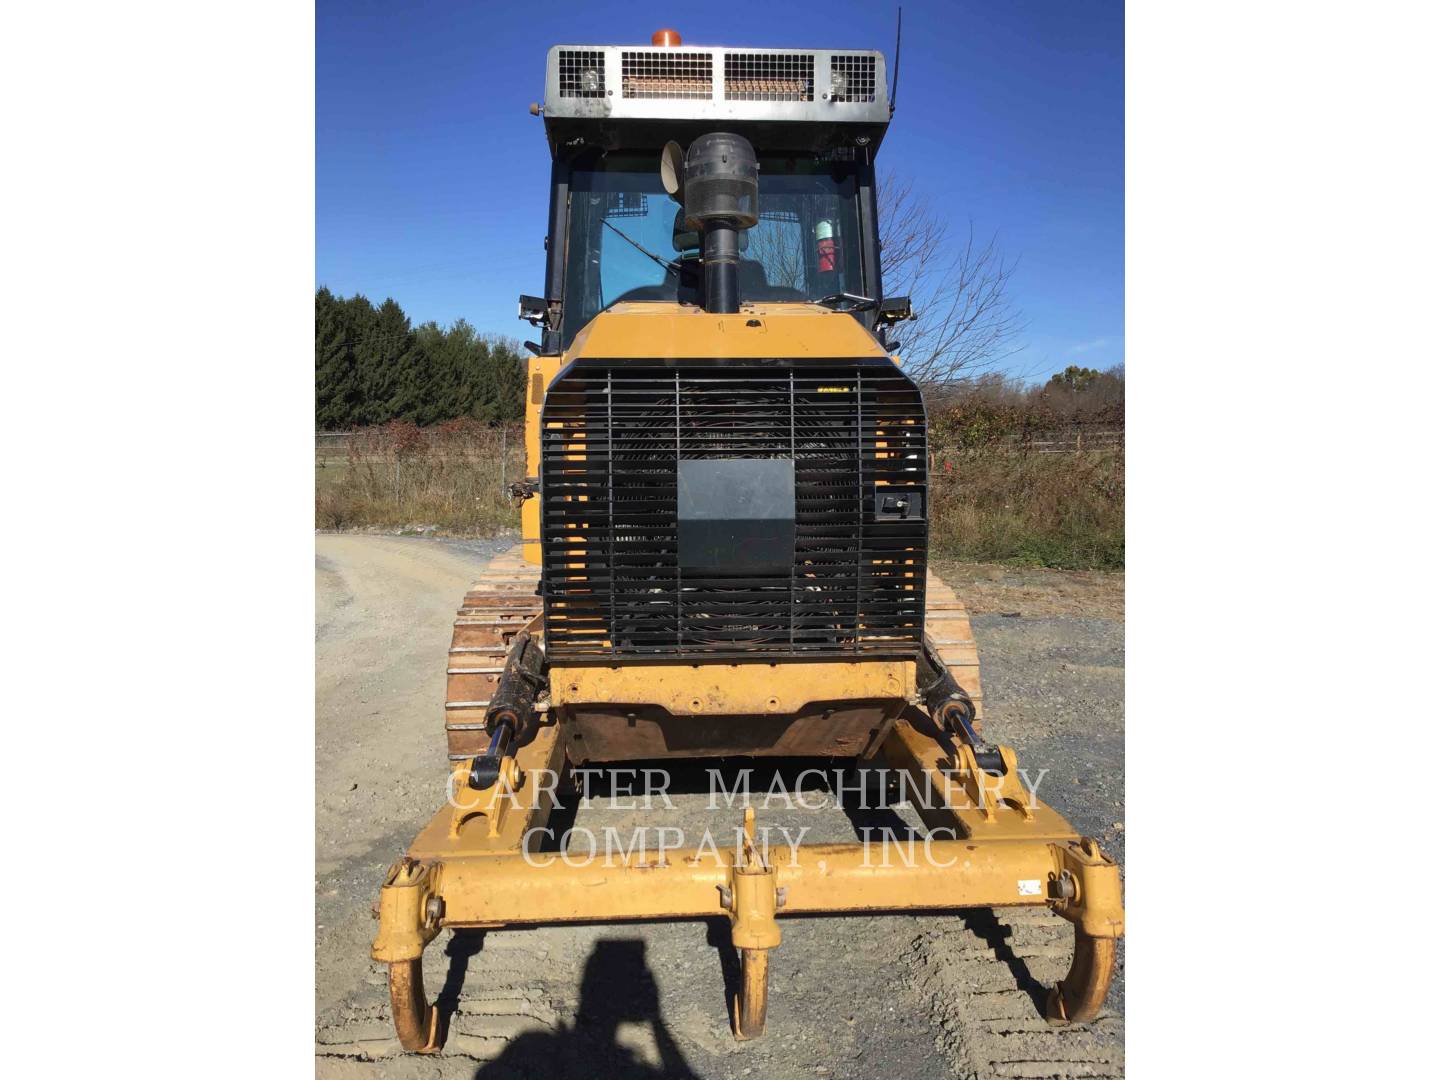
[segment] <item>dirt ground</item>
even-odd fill
[[[316,999],[317,1076],[326,1077],[782,1077],[1066,1077],[1123,1075],[1124,953],[1101,1020],[1084,1029],[1050,1029],[1038,1012],[1044,993],[1069,963],[1070,930],[1048,912],[786,919],[772,960],[768,1025],[763,1039],[736,1044],[726,1021],[726,991],[737,975],[724,924],[655,923],[441,934],[426,953],[426,987],[455,1009],[445,1052],[432,1058],[402,1055],[390,1025],[383,970],[368,959],[372,905],[385,869],[445,799],[444,666],[455,607],[485,561],[514,540],[476,541],[324,534],[316,537],[317,672]],[[1038,792],[1124,865],[1123,577],[948,564],[936,568],[969,603],[981,655],[989,735],[1016,747],[1022,768],[1047,771]],[[711,809],[703,770],[675,770],[664,824],[732,829],[738,809]],[[761,823],[807,827],[805,842],[853,841],[865,815],[833,806],[827,812],[756,806]],[[645,815],[604,814],[601,784],[594,809],[578,809],[574,824],[627,828]],[[780,762],[776,768],[789,786],[811,762]],[[901,807],[879,826],[903,830],[910,812]],[[828,787],[811,773],[805,787],[824,802]],[[757,766],[751,790],[768,789],[771,773]]]

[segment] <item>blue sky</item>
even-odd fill
[[[885,3],[732,0],[708,6],[604,0],[527,4],[410,0],[321,0],[317,7],[317,127],[316,282],[345,295],[393,296],[416,321],[465,318],[482,330],[520,337],[531,329],[514,317],[516,296],[541,291],[549,158],[541,122],[527,111],[543,94],[545,51],[556,43],[645,44],[654,28],[674,26],[688,43],[811,48],[876,48],[892,56],[896,9]],[[909,0],[905,6],[898,109],[879,155],[879,168],[912,177],[917,188],[963,232],[968,217],[981,235],[997,231],[1006,254],[1021,258],[1012,293],[1029,321],[1023,352],[1009,363],[1014,373],[1041,378],[1072,363],[1103,368],[1123,361],[1124,125],[1123,4],[1118,0]]]

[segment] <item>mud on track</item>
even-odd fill
[[[351,535],[318,535],[317,554],[316,1072],[322,1077],[755,1077],[1118,1076],[1123,1074],[1124,951],[1102,1020],[1087,1029],[1048,1029],[1035,1000],[1064,970],[1071,948],[1069,927],[1038,911],[782,920],[783,942],[773,956],[766,1037],[739,1045],[730,1036],[724,996],[736,962],[724,925],[656,923],[442,934],[426,952],[426,984],[456,1008],[446,1052],[430,1058],[401,1055],[390,1024],[384,974],[368,957],[373,904],[384,869],[444,799],[443,672],[454,608],[484,562],[514,539],[472,542]],[[972,623],[981,650],[990,734],[1016,746],[1023,767],[1049,770],[1039,792],[1123,864],[1123,671],[1122,578],[955,566],[941,571],[960,593],[985,592]],[[762,821],[809,825],[806,842],[854,839],[856,822],[840,812],[817,813],[756,809]],[[738,812],[710,807],[677,776],[676,809],[664,821],[690,829],[715,820],[727,828]],[[625,827],[625,817],[610,813],[602,824]],[[752,788],[763,790],[768,776],[757,771]]]

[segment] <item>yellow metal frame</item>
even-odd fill
[[[754,810],[746,809],[743,842],[731,856],[706,848],[659,853],[617,852],[598,862],[525,855],[520,844],[528,829],[543,827],[554,801],[548,797],[514,798],[502,820],[488,819],[498,792],[467,793],[485,806],[480,823],[457,827],[459,812],[449,807],[439,812],[388,875],[381,893],[373,958],[389,964],[392,1007],[400,1040],[408,1051],[433,1052],[444,1042],[443,1018],[425,999],[419,963],[425,947],[442,928],[525,926],[569,922],[728,917],[744,964],[733,1016],[736,1037],[750,1038],[763,1031],[770,950],[780,943],[778,916],[1011,906],[1047,906],[1075,925],[1075,955],[1069,972],[1051,994],[1046,1016],[1054,1023],[1085,1022],[1096,1017],[1113,973],[1115,941],[1124,932],[1118,866],[1042,801],[976,770],[973,758],[915,714],[896,723],[882,748],[887,762],[913,777],[918,791],[934,793],[921,809],[930,831],[917,842],[920,854],[881,852],[862,844],[807,845],[773,851],[768,860],[753,846]],[[546,770],[563,761],[565,723],[552,722],[516,756],[509,792],[537,794]],[[1013,751],[1004,755],[1013,772]]]
[[[838,700],[911,699],[915,692],[915,665],[913,661],[810,661],[800,662],[706,662],[671,664],[628,664],[624,666],[565,666],[557,663],[550,667],[551,704],[558,706],[600,703],[615,706],[658,706],[675,715],[757,715],[794,713],[815,702]]]
[[[566,360],[562,357],[531,357],[527,365],[527,383],[525,415],[526,476],[532,478],[540,476],[540,421],[546,391]],[[541,561],[539,542],[540,530],[540,502],[538,498],[528,498],[521,504],[521,527],[524,558],[529,563],[539,565]]]

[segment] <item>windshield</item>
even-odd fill
[[[659,300],[700,302],[699,236],[685,230],[679,205],[663,191],[656,154],[612,154],[572,171],[566,255],[563,338],[566,345],[595,314],[620,301]],[[739,289],[742,302],[794,302],[817,299],[839,292],[863,293],[856,168],[852,161],[761,154],[760,161],[760,222],[740,235]]]

